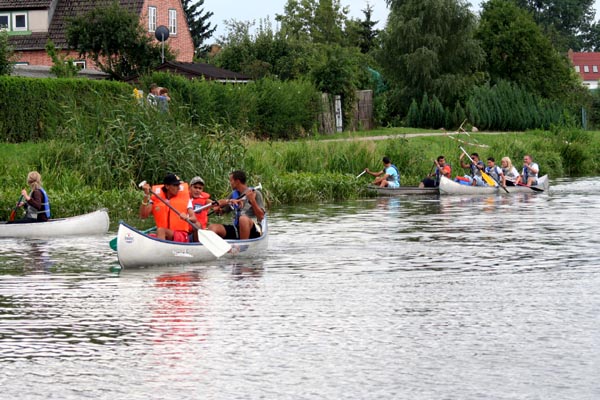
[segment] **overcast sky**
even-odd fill
[[[263,19],[268,16],[273,24],[275,24],[275,14],[282,14],[287,0],[204,0],[204,10],[215,13],[210,20],[212,26],[217,25],[217,30],[213,36],[209,41],[216,41],[216,39],[226,33],[225,28],[224,20],[234,19],[240,21],[249,21]],[[378,29],[383,28],[387,19],[388,11],[385,0],[341,0],[341,5],[349,7],[351,17],[362,19],[363,15],[362,10],[366,8],[367,2],[373,6],[373,15],[372,19],[379,22]],[[481,0],[472,0],[470,2],[474,11],[479,12],[479,4],[483,1]],[[596,10],[600,4],[600,0],[596,0]]]

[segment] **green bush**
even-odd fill
[[[168,88],[173,102],[182,106],[175,110],[171,106],[171,113],[178,113],[178,119],[190,121],[192,125],[210,125],[218,124],[238,130],[250,132],[261,138],[285,139],[298,137],[314,130],[320,105],[320,97],[318,92],[310,82],[302,80],[285,82],[271,78],[265,78],[245,84],[223,83],[201,80],[190,80],[168,73],[155,73],[141,78],[141,85],[146,90],[154,83]]]
[[[42,79],[1,76],[0,81],[0,131],[2,135],[3,141],[16,143],[20,142],[50,139],[60,136],[61,131],[67,121],[67,114],[79,110],[85,111],[111,109],[125,94],[131,98],[131,86],[127,84],[107,81],[97,81],[81,79]]]

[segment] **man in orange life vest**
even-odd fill
[[[188,233],[190,225],[186,220],[193,216],[193,211],[188,211],[188,207],[190,199],[188,187],[186,183],[180,181],[179,177],[173,174],[167,174],[163,181],[163,185],[155,185],[151,187],[147,183],[141,188],[144,190],[145,196],[139,211],[140,218],[144,219],[153,214],[157,228],[157,238],[162,239],[171,240],[179,242],[189,242]],[[177,213],[172,210],[156,197],[158,196],[165,200],[179,212]]]

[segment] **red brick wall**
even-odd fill
[[[169,24],[168,17],[168,9],[175,9],[177,12],[177,35],[170,34],[169,39],[165,42],[174,52],[176,56],[176,60],[182,62],[193,62],[194,49],[193,42],[189,30],[181,2],[180,0],[145,0],[142,10],[141,24],[147,31],[148,27],[148,7],[152,6],[157,8],[157,26],[163,25],[168,28]],[[155,40],[154,31],[148,34]]]
[[[193,62],[194,48],[193,43],[185,17],[181,2],[180,0],[145,0],[140,21],[142,26],[147,30],[148,28],[148,6],[155,6],[157,9],[157,26],[163,25],[168,27],[169,23],[168,18],[168,9],[177,9],[177,35],[171,34],[166,43],[176,55],[176,60],[182,62]],[[34,51],[27,51],[17,52],[17,57],[19,62],[27,62],[31,65],[53,66],[50,58],[43,49]],[[97,69],[93,61],[88,60],[86,67],[92,69]],[[77,52],[73,52],[69,55],[77,61],[79,58]],[[154,33],[147,33],[156,41]]]

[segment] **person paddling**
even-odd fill
[[[517,178],[516,185],[518,185],[521,183],[527,186],[532,186],[537,185],[539,170],[539,164],[535,163],[530,155],[525,155],[523,161],[523,167],[521,175]]]
[[[517,170],[513,165],[511,159],[508,157],[503,157],[501,160],[501,169],[502,167],[504,177],[503,182],[503,186],[515,186],[515,182],[518,178],[519,174]]]
[[[395,165],[391,163],[390,159],[386,155],[382,160],[384,165],[384,169],[380,171],[376,172],[372,172],[367,168],[365,168],[365,172],[377,178],[373,182],[373,184],[382,187],[396,188],[400,187],[400,174],[398,169]]]
[[[480,159],[478,153],[472,153],[470,156],[473,162],[467,164],[463,160],[465,154],[464,152],[460,155],[459,159],[461,167],[465,169],[469,169],[471,173],[470,175],[465,175],[464,178],[468,180],[470,185],[477,186],[485,186],[485,182],[483,180],[481,172],[485,167],[484,163]]]
[[[233,190],[232,194],[227,198],[218,200],[214,206],[215,212],[222,213],[235,212],[233,224],[210,224],[207,229],[216,233],[221,237],[225,239],[238,239],[243,240],[257,238],[261,236],[262,232],[261,222],[265,215],[265,211],[263,197],[260,191],[248,187],[246,183],[246,172],[239,170],[232,172],[229,176],[230,185]]]
[[[188,212],[191,216],[190,221],[199,225],[202,229],[206,229],[208,222],[208,212],[210,207],[204,207],[211,203],[210,198],[210,194],[205,192],[204,191],[205,182],[201,177],[197,176],[190,180],[190,198],[188,206]],[[198,242],[197,230],[190,227],[190,231],[194,242]]]
[[[441,176],[445,176],[446,178],[451,179],[451,166],[447,164],[444,156],[440,154],[434,162],[434,165],[436,165],[436,169],[434,173],[429,175],[424,179],[423,179],[419,185],[420,188],[429,187],[439,187]]]
[[[27,189],[22,189],[21,196],[24,201],[20,201],[17,205],[17,207],[26,207],[26,212],[24,217],[18,220],[7,222],[10,223],[22,223],[45,222],[50,218],[50,204],[48,196],[44,189],[42,187],[41,176],[39,172],[35,171],[30,171],[27,176],[27,183],[29,186],[31,191],[28,193]]]
[[[154,217],[157,228],[156,236],[160,239],[181,242],[188,242],[189,220],[190,216],[188,212],[188,207],[190,198],[188,189],[186,184],[180,180],[178,176],[170,173],[166,175],[163,181],[163,185],[156,185],[151,187],[148,183],[144,183],[142,187],[145,195],[140,207],[139,214],[140,218],[145,219],[151,215]],[[176,212],[162,202],[157,196],[159,196],[177,210]]]

